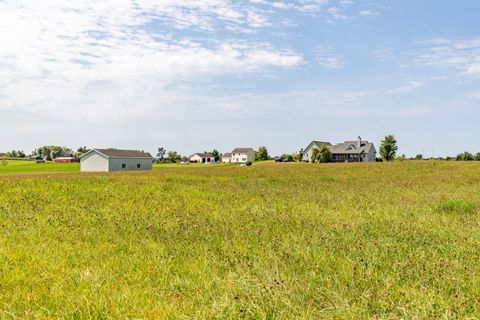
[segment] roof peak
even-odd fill
[[[151,156],[144,152],[139,150],[135,150],[117,149],[111,148],[105,149],[99,148],[95,148],[91,151],[95,151],[100,153],[110,158],[151,158]]]

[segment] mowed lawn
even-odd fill
[[[51,162],[45,163],[36,163],[35,161],[23,160],[7,160],[5,164],[2,163],[2,159],[0,157],[0,175],[4,174],[21,173],[43,173],[66,172],[80,172],[80,167],[79,163],[55,163]]]
[[[103,318],[256,319],[397,319],[480,318],[480,163],[409,161],[392,163],[315,165],[294,163],[270,163],[247,166],[167,168],[150,172],[104,174],[61,173],[48,175],[36,174],[0,175],[0,316],[6,318]]]

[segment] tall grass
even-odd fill
[[[404,162],[391,164],[343,164],[321,165],[270,163],[246,167],[186,167],[180,170],[172,168],[150,172],[105,174],[5,175],[0,178],[0,314],[6,318],[184,318],[316,319],[403,318],[480,318],[479,218],[477,211],[480,200],[480,165],[473,163]]]

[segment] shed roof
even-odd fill
[[[146,158],[151,159],[152,157],[144,152],[143,151],[135,150],[129,150],[109,149],[94,149],[91,151],[96,151],[108,157],[109,158]]]

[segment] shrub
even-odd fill
[[[247,161],[246,164],[247,166],[251,166],[252,164],[252,162],[251,161]]]
[[[332,162],[333,156],[333,155],[330,149],[326,146],[322,146],[320,150],[317,148],[313,149],[311,162],[314,163],[325,163]]]

